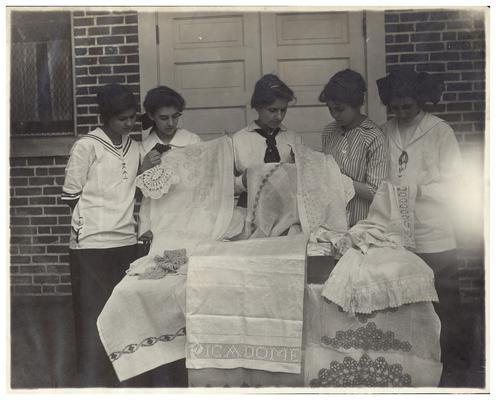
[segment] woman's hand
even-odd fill
[[[161,160],[161,154],[158,150],[154,149],[151,149],[145,156],[143,160],[142,167],[142,172],[143,172],[155,166],[160,164]]]
[[[357,196],[370,202],[373,200],[375,193],[368,184],[356,181],[351,178],[353,182],[353,186],[356,194]],[[344,174],[342,174],[346,176],[348,175]]]
[[[151,242],[153,239],[153,234],[151,230],[148,230],[139,237],[138,240],[145,242]]]
[[[242,175],[242,183],[245,188],[247,188],[247,170],[245,169]]]

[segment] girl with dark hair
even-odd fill
[[[140,170],[144,171],[152,167],[160,164],[163,152],[167,151],[171,148],[176,147],[183,147],[197,143],[201,141],[199,136],[183,128],[178,128],[178,123],[183,111],[185,107],[185,101],[183,97],[174,90],[166,86],[160,86],[148,91],[143,104],[146,112],[142,117],[142,125],[145,130],[144,133],[145,138],[141,145],[141,150],[143,162]],[[143,198],[140,209],[139,217],[138,236],[140,241],[150,243],[153,238],[153,234],[150,228],[150,198]]]
[[[146,113],[142,118],[145,139],[142,144],[144,157],[143,161],[142,170],[146,170],[160,163],[161,152],[154,148],[158,145],[183,147],[189,145],[202,141],[199,136],[183,128],[178,128],[178,122],[181,116],[185,106],[185,101],[181,95],[172,89],[166,86],[160,86],[148,91],[143,104]]]
[[[396,115],[382,127],[389,141],[390,151],[390,166],[389,181],[395,186],[408,186],[409,190],[416,192],[414,208],[414,227],[415,251],[434,271],[436,288],[440,302],[434,304],[441,321],[441,359],[444,365],[443,375],[441,385],[446,384],[446,379],[450,372],[464,361],[460,357],[465,347],[460,341],[464,335],[459,331],[461,323],[458,319],[460,305],[455,236],[450,211],[457,179],[461,176],[461,159],[459,147],[453,129],[443,120],[423,110],[427,101],[436,104],[441,98],[443,83],[427,73],[418,73],[411,69],[402,68],[394,71],[377,82],[381,101]]]
[[[266,74],[256,83],[251,100],[251,107],[257,111],[258,118],[246,127],[234,134],[233,139],[235,166],[235,194],[246,193],[246,169],[252,166],[265,163],[290,162],[292,158],[290,145],[303,143],[301,137],[286,128],[282,123],[287,111],[288,104],[295,99],[293,91],[274,74]],[[237,205],[244,205],[242,199]]]
[[[124,277],[126,269],[136,257],[136,223],[133,215],[136,177],[140,158],[139,146],[129,135],[135,124],[138,107],[133,93],[121,85],[113,84],[104,87],[98,92],[97,99],[103,126],[81,136],[71,149],[61,199],[71,207],[72,214],[69,253],[74,313],[76,326],[77,362],[80,385],[84,387],[99,387],[118,386],[118,381],[110,361],[100,341],[96,326],[97,318],[116,284]]]
[[[387,178],[388,168],[388,150],[387,141],[380,128],[365,115],[360,110],[364,102],[364,95],[366,91],[366,84],[360,73],[347,69],[334,74],[330,79],[319,96],[319,101],[326,103],[332,117],[335,120],[325,127],[322,136],[322,144],[324,152],[333,156],[340,168],[341,172],[353,180],[353,185],[356,193],[353,199],[347,204],[348,220],[350,227],[366,217],[374,195],[381,182]]]

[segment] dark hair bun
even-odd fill
[[[422,105],[428,102],[436,104],[440,101],[444,88],[444,82],[436,76],[425,72],[418,73],[411,67],[401,67],[392,71],[385,77],[377,80],[377,86],[381,100],[384,105],[388,105],[393,97],[410,97],[415,99]]]
[[[265,107],[271,105],[278,99],[284,100],[289,102],[295,100],[295,97],[293,92],[279,77],[274,74],[266,74],[256,82],[253,94],[251,100],[251,107],[255,109]]]
[[[104,122],[110,118],[128,110],[131,109],[138,111],[138,105],[135,97],[131,90],[126,87],[119,84],[111,84],[101,87],[97,92],[97,101],[101,117]]]
[[[350,69],[346,69],[336,73],[336,74],[331,77],[319,96],[319,101],[324,102],[333,101],[343,103],[355,107],[360,107],[364,101],[364,95],[367,90],[366,83],[361,74]]]
[[[185,101],[183,97],[177,92],[169,87],[165,86],[160,86],[155,88],[148,91],[145,97],[143,105],[146,112],[152,114],[162,107],[173,107],[182,112],[185,106]]]

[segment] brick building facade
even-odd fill
[[[485,93],[485,35],[484,14],[454,10],[402,11],[385,11],[386,70],[403,63],[415,65],[418,71],[427,71],[442,75],[445,80],[446,90],[442,101],[431,110],[449,122],[454,129],[464,152],[480,152],[484,149]],[[11,264],[10,277],[11,293],[15,296],[70,295],[70,285],[68,263],[69,209],[59,201],[67,155],[56,156],[18,156],[10,158],[10,239]],[[98,86],[112,82],[129,85],[138,97],[140,92],[138,20],[136,12],[122,10],[118,12],[102,11],[73,11],[72,17],[75,115],[76,135],[85,134],[99,124],[94,94]],[[462,237],[462,294],[466,302],[483,298],[483,242],[480,238],[467,240]]]

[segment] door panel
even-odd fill
[[[159,69],[158,76],[159,83],[171,86],[183,95],[187,103],[182,123],[184,127],[207,138],[218,136],[227,131],[236,132],[257,116],[249,105],[255,82],[265,73],[275,73],[294,90],[297,100],[289,109],[285,121],[289,128],[303,135],[305,144],[317,149],[321,148],[320,137],[323,127],[331,121],[327,108],[318,101],[318,96],[331,75],[345,68],[352,68],[366,76],[365,45],[362,31],[363,13],[359,11],[349,12],[334,12],[304,13],[258,13],[224,12],[210,13],[158,12],[156,18],[159,29],[159,43],[157,47]]]
[[[261,13],[262,57],[262,73],[275,73],[296,92],[297,102],[288,111],[285,122],[288,127],[302,134],[304,143],[316,149],[321,149],[320,135],[324,126],[330,122],[331,118],[324,104],[318,101],[319,94],[331,76],[342,69],[351,68],[365,75],[364,41],[362,31],[363,12],[326,12],[322,13]]]
[[[183,118],[184,127],[196,133],[210,137],[221,134],[226,131],[235,131],[246,125],[249,119],[247,103],[253,87],[260,74],[259,25],[259,18],[257,14],[235,13],[159,13],[159,38],[160,84],[170,85],[182,94],[188,103]]]

